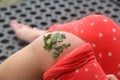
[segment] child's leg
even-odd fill
[[[58,24],[53,26],[48,30],[51,31],[60,30],[64,31],[71,32],[76,35],[83,38],[85,41],[92,42],[90,43],[94,45],[92,46],[96,48],[94,49],[96,54],[96,56],[99,62],[102,66],[104,68],[104,65],[102,65],[104,60],[103,57],[101,60],[101,56],[102,58],[104,54],[99,53],[98,55],[97,50],[97,48],[101,48],[97,46],[99,45],[95,46],[97,45],[93,43],[96,42],[98,45],[97,41],[98,42],[97,40],[94,40],[99,38],[97,36],[93,36],[96,34],[92,33],[93,31],[96,32],[95,28],[96,29],[99,31],[100,22],[103,22],[101,23],[102,25],[100,31],[103,31],[103,27],[103,26],[107,26],[106,25],[102,23],[104,23],[103,21],[105,21],[106,23],[106,19],[108,19],[108,21],[112,22],[111,20],[104,16],[100,15],[92,15],[90,16],[89,16],[80,20],[75,21],[67,23],[62,25],[63,24]],[[35,36],[39,37],[37,36],[41,34],[37,33],[36,35],[32,35],[32,40],[31,39],[31,35],[29,34],[27,34],[29,39],[26,40],[24,37],[25,36],[22,36],[23,40],[31,42],[33,40],[37,37]],[[11,24],[15,30],[16,33],[17,31],[21,34],[22,33],[18,31],[17,27],[19,27],[19,25],[22,25],[17,23],[13,24],[14,22],[14,20],[12,24],[11,22]],[[28,30],[30,29],[29,27],[29,29],[24,26],[26,25],[23,25],[21,26],[25,28],[23,29],[22,30],[22,32],[26,33],[27,31],[24,30],[26,28]],[[118,30],[118,27],[115,27],[115,30],[113,27],[112,30],[113,32],[117,32],[115,31]],[[33,33],[36,33],[36,31],[31,28],[31,29],[30,31],[32,30]],[[102,52],[105,50],[100,50],[105,48],[103,48],[103,47],[99,50]],[[114,71],[109,71],[108,69],[108,73],[114,73],[112,72]],[[112,25],[115,25],[111,27],[117,26],[117,25],[113,23]],[[115,71],[114,74],[115,72],[118,76],[119,74],[119,72],[116,73]],[[105,32],[106,28],[107,27],[104,27],[105,31],[104,29]],[[104,35],[107,36],[109,35],[109,33],[108,31],[108,35]],[[95,26],[93,27],[88,27],[90,26]],[[18,35],[16,36],[20,37],[20,35]],[[107,59],[104,61],[107,62]],[[20,27],[19,29],[20,31],[21,29]],[[85,29],[83,30],[82,28],[83,28]],[[70,29],[73,28],[72,30]],[[110,66],[111,68],[111,63]],[[106,72],[106,69],[104,69],[105,70]],[[102,21],[100,20],[104,20]],[[81,26],[85,26],[83,27]],[[39,32],[41,32],[40,30]],[[113,39],[115,39],[114,37]],[[103,39],[102,41],[104,41]],[[37,31],[38,33],[38,30]],[[85,33],[84,31],[85,30]],[[109,54],[110,56],[110,53]]]
[[[14,31],[17,37],[18,38],[22,40],[30,43],[31,42],[44,33],[46,33],[46,31],[44,30],[38,30],[40,29],[30,27],[30,26],[19,23],[15,20],[13,20],[13,22],[12,20],[10,24],[11,26],[11,27]],[[26,36],[25,37],[25,35],[26,35]]]
[[[91,15],[89,16],[88,16],[80,20],[75,21],[64,24],[58,24],[51,27],[48,31],[52,31],[57,30],[66,31],[72,33],[76,35],[82,39],[87,42],[89,42],[93,45],[95,54],[97,58],[97,59],[104,70],[107,74],[113,73],[119,77],[120,80],[120,29],[112,20],[105,16],[101,15]]]
[[[44,47],[43,36],[45,35],[42,35],[35,40],[30,44],[21,50],[17,52],[10,57],[4,62],[0,65],[0,80],[42,80],[42,73],[49,69],[51,66],[55,64],[58,59],[60,59],[60,58],[68,53],[78,46],[82,45],[83,44],[85,43],[79,38],[71,34],[66,32],[60,32],[62,31],[58,32],[66,35],[66,39],[63,40],[63,42],[57,44],[57,45],[61,45],[63,43],[69,43],[72,45],[68,47],[69,48],[63,50],[59,56],[60,57],[55,58],[51,57],[52,51],[48,51],[42,47]],[[57,32],[52,32],[52,34],[54,34]],[[48,33],[49,34],[44,34],[46,35],[50,34]],[[74,39],[74,43],[73,41]]]

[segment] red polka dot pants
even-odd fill
[[[97,59],[97,60],[106,74],[115,74],[120,80],[120,30],[119,26],[112,21],[112,20],[105,16],[101,15],[92,15],[88,16],[82,19],[70,22],[63,24],[56,24],[49,28],[48,31],[54,31],[58,30],[65,31],[69,32],[77,36],[85,41],[90,43],[93,46],[95,55]]]

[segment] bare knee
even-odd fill
[[[58,59],[67,54],[75,48],[80,45],[84,44],[84,41],[78,37],[70,33],[61,31],[61,32],[59,33],[64,34],[66,35],[66,39],[64,40],[63,41],[61,44],[65,43],[69,43],[70,45],[68,48],[64,49],[64,50],[60,55],[58,58]],[[57,33],[57,31],[54,32]]]
[[[55,31],[55,32],[49,33],[39,37],[34,41],[30,44],[21,50],[17,52],[6,60],[4,63],[0,65],[0,80],[14,80],[12,79],[19,80],[17,79],[22,80],[37,80],[42,77],[43,72],[44,72],[50,68],[50,67],[56,63],[56,61],[66,54],[68,53],[73,49],[79,45],[83,44],[84,42],[82,40],[75,36],[69,33],[65,32],[61,32],[61,31],[58,33],[63,34],[64,34],[66,38],[62,41],[60,42],[56,42],[58,46],[64,43],[68,43],[72,46],[70,46],[62,51],[59,56],[55,58],[50,55],[53,54],[54,49],[50,50],[45,49],[44,46],[45,45],[44,42],[44,36],[46,36],[50,34],[54,35],[55,34],[59,32]],[[18,73],[16,74],[10,74],[12,73]],[[7,70],[9,72],[6,72],[6,68]]]
[[[63,44],[70,44],[70,46],[64,49],[63,50],[57,58],[54,58],[55,63],[57,61],[65,55],[67,54],[75,48],[80,45],[84,44],[84,41],[78,37],[70,33],[62,31],[59,32],[61,34],[63,34],[67,37],[62,41],[64,42],[58,43],[59,46]],[[55,34],[58,33],[58,32],[59,31],[52,32]]]
[[[45,71],[51,67],[53,65],[61,58],[65,55],[67,54],[75,48],[80,45],[84,44],[84,41],[76,36],[70,33],[61,31],[53,31],[55,32],[48,33],[44,35],[39,37],[34,43],[36,42],[36,45],[34,50],[36,50],[35,55],[37,52],[37,57],[35,58],[39,57],[38,58],[39,63],[41,60],[41,63],[44,69],[43,70]],[[70,44],[70,46],[66,48],[63,48],[62,52],[61,50],[58,56],[56,57],[52,56],[52,54],[56,51],[54,50],[56,49],[52,48],[49,50],[45,48],[44,49],[45,44],[44,40],[44,36],[48,36],[50,34],[55,35],[53,34],[57,34],[55,33],[64,34],[66,38],[64,39],[62,40],[64,41],[56,42],[57,47],[58,46],[60,46],[64,44]]]

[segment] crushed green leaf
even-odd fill
[[[49,34],[46,36],[44,36],[44,48],[48,50],[49,51],[53,49],[55,50],[52,54],[53,57],[58,57],[59,56],[62,51],[63,53],[63,49],[65,49],[71,45],[69,44],[65,44],[65,43],[60,46],[56,46],[58,45],[55,43],[60,42],[62,42],[64,38],[65,40],[66,38],[65,34],[61,34],[57,32],[56,34]]]
[[[52,54],[52,57],[56,57],[55,58],[59,56],[60,52],[56,51],[55,50]]]
[[[71,45],[69,44],[65,44],[65,42],[62,46],[65,48],[69,47]]]

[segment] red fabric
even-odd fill
[[[93,52],[92,46],[89,44],[87,43],[83,45],[76,48],[68,54],[61,59],[51,68],[44,74],[44,80],[105,80],[106,78],[105,74],[104,73],[99,65],[96,60]]]
[[[119,26],[112,21],[112,20],[107,17],[103,15],[97,15],[93,14],[95,15],[91,15],[79,20],[77,20],[70,22],[62,24],[56,24],[52,26],[47,30],[50,31],[54,31],[58,30],[65,31],[69,32],[77,36],[85,41],[90,43],[93,47],[93,50],[97,59],[97,60],[106,74],[111,74],[111,73],[116,75],[119,79],[120,80],[120,30]],[[84,75],[84,73],[79,74],[82,75]],[[74,64],[73,62],[72,64]],[[84,80],[83,78],[82,80]],[[92,76],[92,73],[91,74]]]

